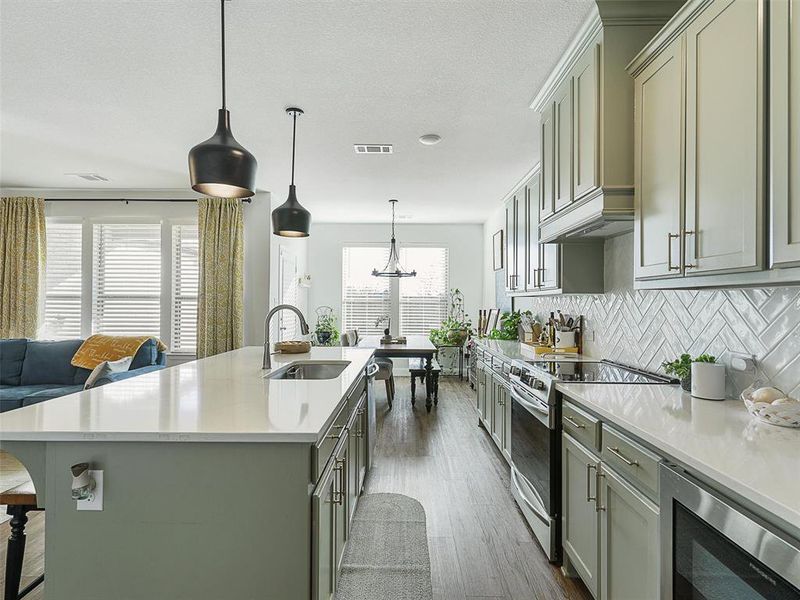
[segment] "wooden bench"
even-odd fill
[[[425,360],[421,358],[411,358],[409,361],[409,369],[411,380],[411,404],[415,405],[416,379],[420,378],[420,383],[424,385],[426,375]],[[441,368],[435,357],[432,361],[431,377],[432,375],[432,387],[434,404],[438,406],[438,391],[439,377],[441,373]]]
[[[35,489],[24,467],[17,461],[4,452],[3,469],[0,473],[0,505],[7,505],[7,514],[11,516],[10,525],[10,534],[7,547],[4,600],[18,600],[24,597],[44,581],[44,573],[38,577],[23,590],[19,589],[21,578],[26,539],[25,532],[25,526],[28,520],[27,513],[33,511],[44,510],[38,507]],[[10,482],[11,487],[7,488]]]

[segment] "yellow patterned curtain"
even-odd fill
[[[199,273],[197,341],[197,358],[211,356],[241,347],[243,342],[243,217],[241,200],[236,199],[202,198],[198,200],[199,262]]]
[[[0,338],[26,337],[35,339],[38,327],[40,286],[44,278],[46,254],[46,239],[44,199],[28,197],[0,197]]]

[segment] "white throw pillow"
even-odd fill
[[[129,356],[115,361],[103,361],[94,368],[84,384],[84,391],[92,388],[98,380],[113,372],[121,372],[129,370],[130,365],[133,359],[133,356]]]

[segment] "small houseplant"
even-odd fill
[[[322,306],[316,309],[317,317],[317,321],[314,332],[320,346],[333,346],[339,343],[340,333],[337,326],[337,321],[332,308],[328,306]]]
[[[444,345],[462,345],[472,332],[472,326],[471,321],[465,312],[463,294],[457,287],[450,292],[449,297],[448,315],[442,322],[441,326],[437,329],[430,330],[429,339],[437,346]]]
[[[712,363],[716,363],[716,357],[706,354],[702,354],[692,359],[688,353],[684,353],[679,358],[672,361],[666,361],[661,364],[667,374],[674,375],[680,379],[682,389],[686,391],[691,391],[691,365],[693,362]]]
[[[504,312],[501,317],[501,324],[500,329],[495,328],[490,332],[489,337],[491,339],[515,341],[519,339],[519,327],[524,315],[527,318],[532,319],[532,313],[529,311],[513,311],[511,312]]]

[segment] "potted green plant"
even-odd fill
[[[707,354],[700,355],[693,359],[689,354],[685,353],[678,358],[672,361],[666,361],[661,364],[667,374],[674,375],[680,379],[682,389],[691,392],[691,366],[693,362],[708,363],[716,363],[715,357]]]
[[[340,335],[337,325],[337,320],[332,308],[328,306],[321,306],[316,310],[317,316],[317,320],[314,332],[320,346],[333,346],[338,344]]]
[[[457,288],[450,291],[449,298],[448,314],[439,328],[431,330],[429,338],[436,346],[447,345],[462,345],[472,332],[471,320],[469,318],[464,309],[464,304],[463,293]]]
[[[529,311],[512,311],[510,312],[504,312],[501,316],[501,322],[500,329],[495,328],[489,334],[489,339],[506,340],[515,341],[519,339],[519,327],[522,320],[523,316],[532,320],[532,313]]]

